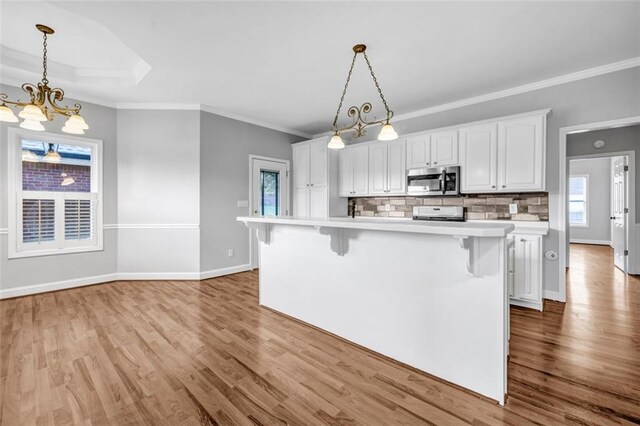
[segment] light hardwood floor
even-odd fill
[[[201,282],[118,282],[10,300],[0,301],[0,421],[1,425],[136,424],[305,425],[470,424],[640,424],[640,279],[626,276],[612,267],[610,248],[573,245],[568,304],[547,303],[544,313],[513,307],[508,403],[504,408],[460,389],[377,356],[314,329],[257,306],[257,273],[244,273]]]

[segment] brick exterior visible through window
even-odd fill
[[[22,164],[22,169],[23,191],[48,191],[71,192],[91,192],[91,170],[90,166],[78,165],[72,165],[56,163],[38,162],[28,162],[24,161]],[[66,186],[61,185],[64,178],[61,173],[65,173],[76,181],[73,184]]]

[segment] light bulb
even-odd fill
[[[345,145],[341,137],[336,133],[330,140],[327,146],[330,149],[342,149],[346,146]]]
[[[28,119],[25,119],[20,123],[20,127],[24,129],[32,130],[37,131],[44,131],[45,129],[43,125],[38,121]]]
[[[50,145],[50,148],[46,155],[43,158],[44,161],[50,163],[60,163],[61,161],[61,157],[59,153],[53,150],[53,145]]]
[[[12,109],[5,105],[0,105],[0,121],[6,122],[10,122],[14,123],[19,121],[12,110]]]
[[[40,122],[48,120],[44,113],[39,107],[35,105],[30,104],[25,106],[23,110],[19,113],[19,117],[27,120],[38,121]]]
[[[83,117],[78,114],[73,114],[75,115],[71,115],[65,123],[65,127],[69,128],[73,128],[85,130],[89,129],[89,127],[85,121]]]
[[[378,140],[385,141],[389,141],[394,140],[398,138],[398,135],[391,124],[387,123],[382,127],[380,132],[378,136]]]

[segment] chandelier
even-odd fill
[[[47,76],[47,36],[53,34],[54,30],[44,25],[38,24],[36,28],[43,33],[43,79],[36,85],[25,83],[21,87],[30,97],[30,102],[12,101],[7,100],[8,96],[4,93],[0,93],[0,121],[15,123],[19,121],[12,110],[7,104],[23,109],[17,115],[24,120],[20,124],[20,128],[39,131],[46,130],[41,122],[54,120],[56,114],[68,117],[62,129],[65,133],[82,134],[89,128],[80,113],[81,105],[76,103],[73,108],[64,107],[57,104],[64,99],[64,91],[59,88],[50,88]]]
[[[366,53],[366,45],[362,44],[358,44],[353,47],[354,54],[347,78],[332,126],[333,135],[328,144],[328,148],[335,149],[343,149],[345,146],[340,134],[346,131],[352,131],[356,138],[366,135],[366,128],[373,125],[383,125],[377,138],[384,141],[395,140],[398,136],[390,122],[394,114],[389,108],[381,90]],[[373,80],[386,111],[386,118],[377,120],[368,121],[367,115],[372,109],[371,103],[366,102],[359,107],[353,105],[348,109],[347,114],[354,121],[349,125],[339,129],[337,125],[338,118],[351,77],[357,56],[361,53],[363,55]]]

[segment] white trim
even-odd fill
[[[556,210],[556,220],[558,224],[559,242],[558,272],[559,276],[559,284],[558,299],[554,300],[566,301],[566,282],[567,252],[567,228],[568,224],[567,215],[567,168],[568,164],[567,149],[567,135],[571,133],[628,126],[640,123],[640,115],[631,117],[564,127],[559,129],[559,190],[557,195],[550,193],[550,201],[553,196],[558,206]],[[632,241],[637,239],[633,232],[628,232],[629,240],[627,244],[631,247],[638,247],[629,262],[630,273],[637,273],[637,268],[634,272],[631,265],[640,265],[640,242]],[[628,200],[630,209],[629,223],[635,222],[635,191],[630,191]],[[635,167],[631,167],[630,181],[635,178]],[[598,157],[610,156],[615,153],[604,153],[594,155]]]
[[[4,299],[29,295],[78,287],[96,284],[114,281],[118,280],[118,274],[107,274],[104,275],[80,278],[62,281],[17,287],[5,289],[0,289],[0,299]]]
[[[490,101],[530,92],[546,88],[577,81],[640,66],[640,57],[634,57],[628,59],[562,75],[539,81],[503,90],[463,99],[398,115],[394,117],[394,122],[396,122],[446,111]],[[329,132],[314,135],[314,138],[330,134]]]
[[[8,233],[8,228],[0,228],[0,235],[7,235]]]
[[[23,286],[5,289],[0,289],[0,299],[11,298],[67,289],[116,281],[159,280],[180,280],[199,281],[246,271],[251,270],[251,265],[247,264],[244,264],[235,266],[200,272],[180,272],[158,273],[147,272],[139,273],[115,273],[96,276],[86,277],[47,283]]]
[[[200,272],[200,277],[199,275],[200,280],[204,280],[214,278],[221,276],[228,275],[248,271],[253,269],[250,263],[229,267]]]
[[[201,104],[181,103],[117,103],[116,108],[120,110],[177,110],[200,111],[201,109]]]
[[[511,305],[512,305],[533,309],[537,309],[535,310],[542,311],[543,309],[543,303],[542,301],[538,302],[527,301],[522,299],[510,298],[509,303]]]
[[[201,111],[228,118],[262,127],[306,138],[310,138],[313,136],[311,134],[290,128],[272,124],[258,120],[256,120],[246,117],[232,113],[225,112],[212,107],[205,105],[201,105]]]
[[[584,239],[580,239],[570,238],[570,243],[581,244],[602,245],[610,246],[612,243],[611,241],[607,240]]]
[[[543,299],[565,302],[565,297],[558,291],[547,290],[543,290]]]
[[[104,225],[105,229],[199,229],[201,225],[197,224],[111,224],[107,225]]]

